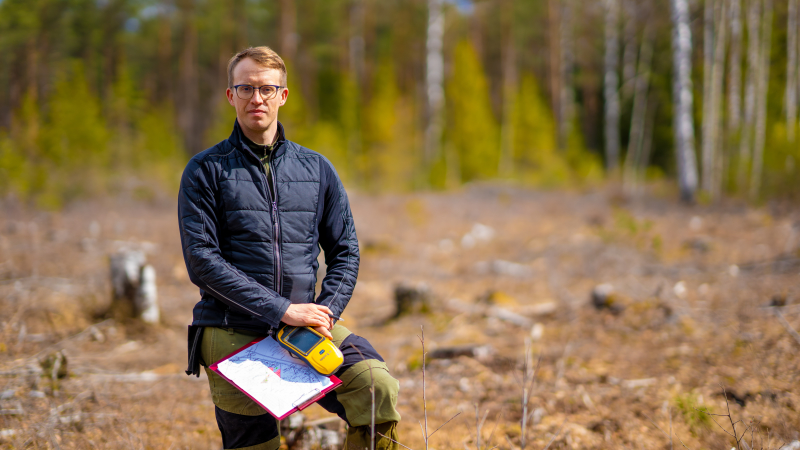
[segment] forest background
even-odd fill
[[[607,179],[621,180],[627,192],[635,194],[646,181],[662,179],[679,186],[683,199],[709,201],[734,195],[757,201],[800,194],[797,104],[800,91],[797,0],[453,0],[278,0],[0,0],[0,194],[52,210],[84,197],[125,194],[147,199],[161,192],[175,192],[181,170],[190,156],[229,136],[235,114],[224,98],[227,62],[235,52],[249,45],[270,45],[287,61],[291,96],[279,113],[290,139],[329,156],[349,187],[370,192],[400,192],[424,189],[445,189],[480,180],[504,180],[540,187],[584,186]]]

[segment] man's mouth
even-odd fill
[[[251,110],[247,112],[250,114],[259,115],[266,114],[266,111],[262,110]]]

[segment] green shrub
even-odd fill
[[[711,429],[713,422],[705,407],[702,402],[702,398],[693,393],[688,393],[680,395],[675,395],[674,402],[676,407],[681,416],[693,435],[697,436],[700,432]]]

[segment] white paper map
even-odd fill
[[[264,406],[277,417],[281,417],[296,407],[311,399],[333,383],[328,377],[321,375],[305,363],[294,358],[272,338],[268,337],[245,349],[231,357],[217,364],[217,370],[253,398]]]

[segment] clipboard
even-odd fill
[[[278,420],[282,420],[297,411],[303,410],[320,399],[343,382],[334,375],[328,376],[321,375],[303,361],[293,357],[272,338],[263,337],[257,339],[208,367],[237,388]]]

